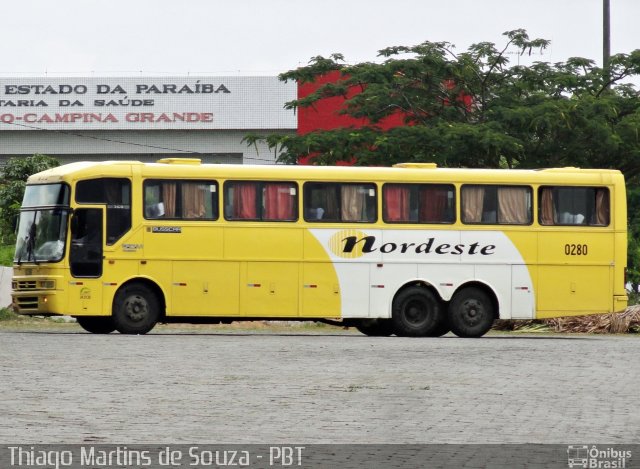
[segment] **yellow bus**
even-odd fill
[[[450,331],[463,338],[484,336],[496,319],[532,319],[616,312],[626,308],[625,273],[627,241],[625,185],[620,171],[567,168],[526,170],[445,169],[432,164],[407,163],[388,168],[291,166],[207,165],[196,159],[167,158],[154,163],[126,162],[78,162],[45,171],[29,177],[19,218],[12,287],[14,308],[22,315],[71,315],[89,333],[145,334],[159,322],[226,322],[238,320],[313,320],[352,326],[369,335],[440,336]]]

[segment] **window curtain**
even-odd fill
[[[595,212],[596,224],[605,226],[609,225],[610,212],[609,193],[607,189],[602,188],[596,190],[596,203]]]
[[[342,220],[345,221],[363,221],[363,215],[365,204],[365,192],[360,186],[354,185],[343,185],[341,188],[341,198]]]
[[[448,190],[441,187],[432,187],[426,186],[421,188],[420,193],[419,220],[422,222],[440,222],[447,221],[445,218]],[[482,209],[482,201],[480,204],[480,212]]]
[[[543,225],[551,225],[555,224],[555,214],[553,196],[553,188],[541,188],[540,207],[540,223]]]
[[[339,220],[339,201],[337,191],[337,187],[334,185],[323,187],[322,192],[326,203],[326,207],[320,207],[325,210],[323,220]]]
[[[267,184],[265,188],[264,197],[264,210],[265,208],[264,218],[268,220],[292,220],[296,218],[294,213],[295,205],[295,197],[292,191],[292,186],[289,184]]]
[[[515,188],[503,187],[498,189],[498,222],[509,224],[525,224],[529,222],[529,213],[528,190],[524,188]]]
[[[257,219],[256,202],[256,183],[239,183],[234,185],[233,218],[240,219]]]
[[[404,187],[397,185],[386,185],[384,189],[384,220],[391,222],[402,222],[410,220],[410,206],[409,202],[410,196],[410,191],[409,187]]]
[[[162,183],[162,196],[164,208],[165,217],[170,218],[176,218],[176,183]]]
[[[190,183],[186,182],[182,184],[181,189],[182,197],[181,195],[182,209],[183,213],[181,217],[187,219],[200,218],[204,218],[205,214],[205,209],[204,198],[205,196],[202,184],[198,183]]]
[[[484,200],[485,188],[483,187],[470,187],[468,186],[463,188],[462,193],[462,217],[464,222],[469,223],[480,223],[482,219],[482,213]]]

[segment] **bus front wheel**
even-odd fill
[[[423,287],[413,286],[401,291],[395,298],[393,303],[392,320],[396,335],[407,337],[427,337],[432,335],[441,328],[444,321],[446,321],[442,305],[436,295],[429,290]]]
[[[114,301],[113,318],[116,328],[121,334],[145,334],[151,330],[155,325],[159,317],[159,303],[156,295],[145,286],[141,284],[131,284],[118,292]]]
[[[112,317],[104,316],[96,316],[92,317],[88,316],[82,316],[80,317],[76,317],[77,322],[85,331],[96,334],[108,334],[116,330],[116,327]]]
[[[460,337],[465,337],[474,338],[483,336],[492,327],[495,317],[493,304],[490,298],[483,290],[473,287],[469,287],[462,290],[455,294],[449,305],[449,322],[452,332]]]

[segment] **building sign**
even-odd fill
[[[81,78],[2,78],[0,80],[0,131],[15,130],[157,130],[178,129],[296,129],[297,123],[294,111],[284,109],[284,104],[297,98],[297,85],[293,82],[283,83],[276,77],[138,77],[104,78],[95,77]]]

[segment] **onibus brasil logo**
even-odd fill
[[[567,449],[568,467],[573,468],[575,467],[605,469],[605,468],[614,469],[623,469],[627,467],[627,462],[629,462],[633,453],[629,450],[624,450],[610,447],[600,448],[595,445],[590,446],[586,445],[569,445]]]

